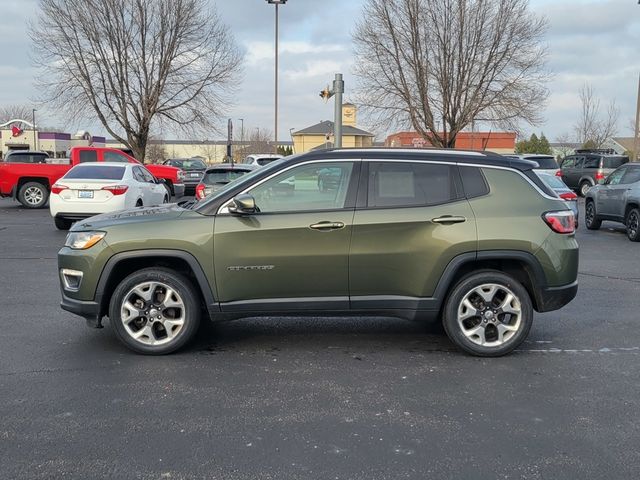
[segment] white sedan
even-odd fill
[[[147,169],[140,165],[112,162],[81,163],[70,170],[51,187],[50,212],[58,229],[68,230],[73,222],[95,215],[134,207],[156,205],[169,202],[169,193],[164,184],[156,179]]]

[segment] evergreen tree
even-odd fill
[[[543,154],[552,155],[552,150],[549,142],[545,136],[544,137],[544,133],[541,133],[541,136],[539,142],[539,151],[535,153],[538,153]]]

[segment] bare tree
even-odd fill
[[[33,112],[31,107],[25,105],[17,104],[11,105],[0,106],[0,124],[5,123],[12,120],[19,119],[24,120],[31,121]]]
[[[207,163],[212,163],[216,162],[217,154],[217,146],[215,143],[205,140],[200,150],[203,157],[206,159]]]
[[[274,150],[272,141],[273,135],[271,131],[267,129],[263,129],[255,128],[249,135],[246,141],[246,143],[243,149],[244,156],[251,154],[264,154],[273,153]]]
[[[146,148],[145,157],[149,163],[153,163],[158,164],[163,163],[168,157],[168,155],[165,147],[160,140],[156,139],[154,136],[150,136]]]
[[[575,142],[571,138],[569,133],[565,133],[558,135],[555,140],[556,145],[555,149],[558,153],[557,159],[560,160],[564,159],[568,155],[574,152],[575,148]]]
[[[521,119],[535,126],[541,120],[542,108],[548,94],[545,84],[548,76],[544,70],[546,53],[540,42],[547,28],[547,21],[528,10],[528,0],[368,0],[354,34],[357,63],[354,71],[359,79],[359,101],[377,124],[385,127],[410,126],[436,146],[453,147],[458,133],[475,120],[514,129]]]
[[[30,34],[36,63],[40,68],[39,85],[52,105],[71,118],[86,116],[96,117],[113,137],[130,148],[138,159],[143,160],[151,128],[160,123],[191,130],[200,127],[212,128],[230,98],[234,81],[240,72],[241,55],[229,30],[213,10],[207,10],[207,3],[197,0],[40,0],[40,10]]]
[[[602,147],[607,139],[615,135],[617,131],[617,126],[619,115],[619,110],[616,105],[614,100],[610,102],[604,114],[601,113],[600,104],[600,100],[595,96],[592,85],[585,83],[579,93],[579,97],[581,104],[581,108],[580,115],[577,122],[574,127],[578,142],[584,145],[588,143],[598,148]]]

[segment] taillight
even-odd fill
[[[555,173],[555,176],[560,177],[562,176],[562,172],[559,168]]]
[[[604,180],[605,176],[603,172],[597,171],[595,175],[595,181]]]
[[[562,193],[558,196],[562,199],[566,201],[573,201],[577,200],[578,197],[577,196],[574,192],[564,192],[566,193]]]
[[[198,199],[201,199],[205,197],[205,186],[203,183],[199,183],[196,187],[196,191],[195,191],[197,200]]]
[[[179,180],[183,180],[185,179],[185,175],[184,171],[180,170],[179,169],[177,173],[177,177]]]
[[[562,234],[570,234],[575,232],[575,217],[573,212],[569,210],[564,210],[562,211],[554,211],[543,214],[542,218],[553,231]]]
[[[64,185],[58,184],[54,184],[51,188],[51,193],[55,194],[59,194],[60,193],[64,190],[68,189],[68,187]]]
[[[101,189],[102,190],[108,191],[111,193],[115,196],[124,194],[128,190],[128,186],[126,185],[114,185],[112,186],[106,186]]]

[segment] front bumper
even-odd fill
[[[540,289],[537,296],[537,312],[547,312],[557,310],[563,307],[574,299],[578,290],[578,283],[576,279],[574,283],[556,287],[545,287]]]
[[[62,299],[60,305],[62,309],[85,318],[89,326],[96,328],[102,328],[100,310],[100,304],[95,301],[84,301],[71,298],[66,295],[63,289],[61,293]]]

